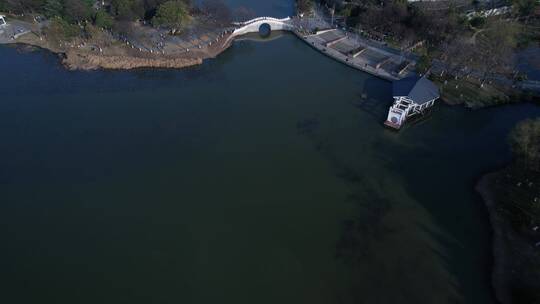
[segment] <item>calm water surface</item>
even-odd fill
[[[15,48],[0,48],[0,92],[0,225],[0,287],[1,303],[474,303],[490,303],[490,232],[483,204],[472,190],[477,176],[505,162],[510,156],[504,139],[509,129],[519,120],[540,115],[540,108],[529,105],[496,108],[473,112],[439,105],[431,118],[398,134],[380,127],[391,100],[391,84],[331,61],[289,34],[265,42],[241,41],[217,59],[183,71],[162,70],[71,72],[64,70],[53,55],[43,52],[20,54]]]
[[[238,9],[243,8],[248,9],[252,12],[259,16],[268,16],[280,18],[291,16],[293,16],[295,12],[295,1],[291,0],[220,0],[224,3],[228,5],[233,13]],[[204,0],[196,0],[193,2],[201,4],[206,1]]]

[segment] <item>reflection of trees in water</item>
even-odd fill
[[[332,165],[338,178],[348,184],[351,191],[347,197],[347,203],[353,204],[357,211],[341,223],[341,234],[336,242],[335,255],[337,263],[352,275],[351,281],[340,287],[339,294],[349,295],[350,299],[342,302],[363,303],[454,303],[460,300],[455,277],[449,272],[444,250],[436,239],[440,234],[429,213],[408,194],[398,176],[386,169],[376,147],[379,143],[377,138],[363,138],[362,145],[350,144],[359,138],[345,138],[355,133],[327,134],[334,131],[325,129],[324,120],[306,119],[297,124],[299,132],[311,139],[315,147]]]

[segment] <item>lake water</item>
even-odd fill
[[[391,99],[391,84],[330,60],[290,34],[274,35],[266,41],[239,41],[218,58],[186,70],[154,70],[71,72],[61,68],[56,57],[46,52],[21,53],[14,48],[0,47],[0,90],[0,227],[0,287],[1,303],[459,303],[492,303],[490,230],[483,204],[472,188],[478,176],[505,163],[510,157],[505,138],[512,126],[523,118],[540,116],[540,108],[527,104],[474,111],[439,104],[430,118],[397,134],[382,127]],[[259,14],[278,13],[266,2]]]

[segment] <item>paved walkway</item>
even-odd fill
[[[293,21],[296,27],[295,34],[311,46],[326,55],[353,68],[363,71],[384,79],[393,80],[401,79],[410,75],[414,74],[415,66],[418,59],[416,55],[391,48],[378,42],[370,40],[356,33],[334,27],[333,25],[320,14],[317,13],[312,16],[303,18],[295,17]]]
[[[401,74],[397,72],[398,68],[401,64],[406,64],[404,57],[398,56],[362,43],[359,41],[351,39],[342,31],[334,30],[337,37],[329,40],[324,34],[314,35],[304,35],[297,33],[300,38],[319,51],[339,61],[352,67],[363,71],[384,79],[394,81],[406,77],[414,73],[409,67]],[[354,50],[363,50],[361,54],[355,57],[353,55]],[[332,42],[341,39],[337,38],[342,36],[344,40],[339,41],[334,44],[330,45]]]
[[[415,60],[402,54],[397,50],[391,50],[375,45],[353,33],[337,29],[323,31],[313,34],[318,29],[331,27],[324,19],[315,17],[301,18],[296,17],[286,20],[287,26],[277,26],[278,30],[288,30],[292,32],[308,44],[322,53],[349,66],[387,80],[397,80],[408,76],[414,73]],[[129,37],[116,37],[127,45],[142,52],[160,54],[178,54],[207,48],[213,44],[218,44],[238,27],[246,25],[239,25],[235,27],[218,29],[207,22],[200,22],[195,29],[188,29],[180,36],[171,36],[165,31],[140,25],[136,25]],[[14,20],[8,21],[8,25],[0,27],[0,43],[14,43],[17,37],[26,34],[39,25]]]
[[[0,26],[0,44],[14,43],[15,39],[23,35],[31,32],[31,25],[21,21],[7,19],[7,24]]]

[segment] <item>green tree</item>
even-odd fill
[[[62,16],[64,8],[61,0],[46,0],[46,1],[43,7],[43,11],[45,16],[49,18],[51,18],[55,16]]]
[[[513,7],[515,12],[521,16],[528,16],[532,14],[537,6],[538,6],[538,1],[536,0],[513,0]]]
[[[78,21],[88,20],[91,16],[92,11],[91,2],[86,0],[64,0],[64,18],[72,22],[80,22]]]
[[[123,21],[131,21],[144,18],[145,14],[145,9],[144,4],[142,0],[112,0],[111,3],[112,11],[114,16]]]
[[[528,119],[518,123],[511,133],[509,139],[512,150],[513,153],[519,163],[524,165],[528,169],[538,171],[540,171],[540,118],[535,119]]]
[[[483,26],[486,22],[486,18],[478,16],[472,18],[469,22],[472,27],[479,28],[483,27]]]
[[[63,19],[62,17],[57,16],[50,19],[50,23],[45,32],[49,39],[56,42],[67,41],[71,40],[76,37],[80,35],[81,31],[80,27],[78,25],[72,24]]]
[[[420,58],[416,66],[417,71],[420,73],[426,73],[429,68],[431,67],[432,63],[432,58],[427,54],[423,54]]]
[[[4,10],[9,11],[17,13],[22,13],[39,11],[43,5],[45,1],[46,0],[0,0],[3,4]]]
[[[105,28],[109,29],[113,26],[114,20],[109,14],[102,10],[99,10],[96,14],[94,18],[94,25],[100,28]]]
[[[187,6],[184,2],[180,1],[167,1],[159,6],[154,17],[152,21],[155,26],[163,26],[168,27],[176,31],[180,29],[188,23],[191,19]]]
[[[300,13],[303,13],[308,12],[312,9],[313,5],[313,1],[311,0],[297,0],[297,8]]]

